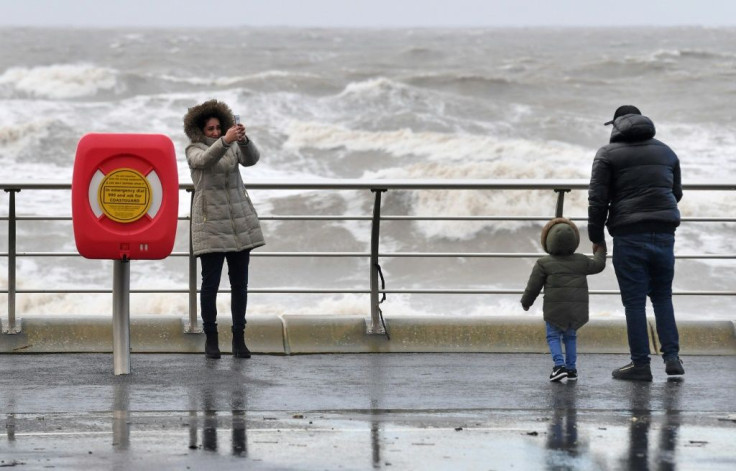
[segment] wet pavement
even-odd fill
[[[18,469],[157,469],[353,470],[374,469],[405,470],[734,470],[736,461],[736,356],[684,356],[685,377],[667,378],[660,360],[653,359],[653,383],[634,383],[611,380],[610,370],[628,361],[623,355],[580,355],[578,382],[548,383],[551,362],[546,354],[376,354],[279,356],[257,355],[249,360],[238,360],[226,355],[220,360],[208,360],[199,354],[132,354],[130,375],[113,376],[112,354],[0,354],[0,466]]]

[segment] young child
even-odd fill
[[[589,296],[586,276],[604,271],[606,260],[606,245],[594,246],[595,253],[593,258],[575,252],[580,242],[579,231],[573,222],[565,218],[555,218],[547,223],[542,231],[541,238],[542,247],[549,255],[538,259],[533,269],[521,301],[523,309],[527,312],[544,287],[543,314],[546,325],[546,339],[555,365],[549,379],[554,382],[564,379],[577,380],[576,357],[576,342],[577,330],[589,320]],[[562,353],[561,339],[565,346],[565,357]]]

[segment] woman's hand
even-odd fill
[[[237,124],[228,129],[224,137],[226,143],[231,144],[236,141],[242,141],[245,137],[245,127],[241,124]]]
[[[246,131],[245,127],[242,123],[238,123],[235,127],[238,128],[238,141],[244,141],[246,137]]]

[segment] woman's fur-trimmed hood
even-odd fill
[[[188,109],[186,114],[183,119],[184,125],[184,131],[192,142],[205,142],[205,136],[203,130],[207,120],[214,117],[219,120],[223,135],[230,128],[235,124],[234,117],[232,111],[227,104],[213,99],[200,104]]]
[[[573,222],[566,218],[561,217],[553,219],[546,224],[542,231],[541,238],[541,242],[542,246],[546,252],[552,255],[568,255],[573,254],[578,247],[580,242],[580,237],[578,228]]]

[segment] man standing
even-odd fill
[[[646,305],[647,295],[651,299],[656,321],[656,326],[667,375],[683,375],[684,371],[679,355],[679,338],[672,301],[672,283],[674,275],[674,233],[680,222],[680,215],[677,204],[682,196],[680,165],[677,155],[665,144],[654,138],[655,125],[634,106],[624,105],[615,110],[614,119],[604,124],[613,126],[609,144],[599,149],[594,160],[589,188],[588,231],[594,250],[605,243],[604,224],[613,238],[613,263],[625,311],[631,363],[612,372],[615,379],[651,381],[650,357]]]

